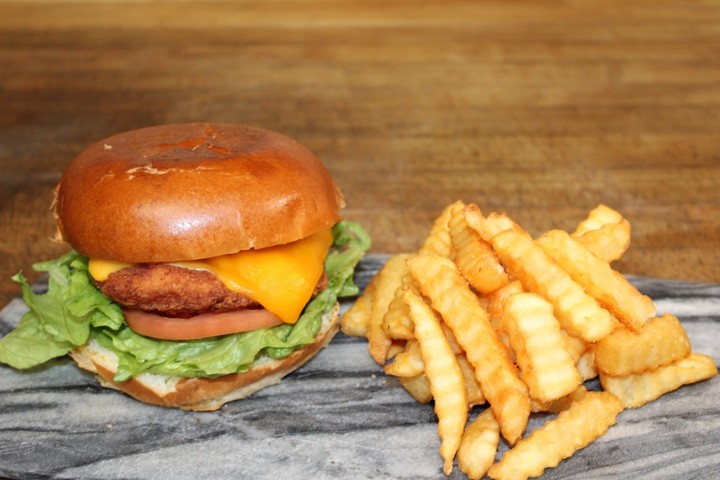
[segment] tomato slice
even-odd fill
[[[221,313],[207,313],[188,318],[172,318],[137,310],[123,309],[126,322],[130,328],[138,334],[159,339],[170,340],[190,340],[243,332],[272,327],[284,323],[279,317],[264,309],[241,310]]]

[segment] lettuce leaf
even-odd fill
[[[21,284],[23,299],[30,310],[24,314],[16,328],[0,340],[0,361],[19,369],[29,368],[43,363],[53,358],[64,355],[72,349],[87,342],[92,328],[104,327],[118,329],[125,323],[119,306],[113,303],[93,286],[87,273],[87,260],[73,251],[56,260],[35,264],[33,268],[40,271],[49,273],[47,294],[34,294],[21,272],[11,278]]]
[[[265,354],[273,358],[283,358],[296,349],[313,342],[322,322],[322,317],[333,308],[338,298],[358,294],[358,289],[353,280],[354,268],[370,246],[370,238],[358,224],[342,221],[333,227],[334,246],[325,262],[325,270],[328,277],[328,287],[309,302],[298,321],[293,325],[285,325],[244,333],[183,342],[158,340],[138,335],[125,325],[120,307],[113,303],[94,286],[87,271],[87,259],[74,252],[55,260],[34,265],[35,270],[49,272],[49,288],[46,294],[34,294],[21,274],[12,277],[22,285],[24,300],[30,309],[22,318],[17,328],[0,340],[0,361],[16,368],[30,368],[62,355],[92,339],[116,353],[120,359],[115,381],[125,381],[138,374],[146,371],[175,376],[192,377],[203,376],[210,377],[246,371],[259,354]]]

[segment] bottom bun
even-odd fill
[[[282,359],[274,359],[264,356],[257,358],[247,372],[231,374],[213,378],[202,377],[192,378],[174,377],[148,372],[142,373],[125,382],[116,383],[113,378],[118,366],[118,356],[113,352],[103,347],[93,340],[87,344],[70,352],[72,359],[82,368],[96,374],[99,382],[104,387],[119,390],[145,403],[188,410],[203,411],[216,410],[228,402],[244,398],[265,387],[279,383],[281,379],[304,364],[328,344],[337,332],[339,308],[337,304],[334,309],[323,317],[322,324],[314,343],[299,349]]]

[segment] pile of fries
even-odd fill
[[[658,317],[654,303],[611,267],[611,262],[620,259],[630,244],[630,224],[620,213],[600,204],[571,233],[553,229],[535,239],[504,213],[483,214],[477,205],[458,202],[445,207],[418,253],[392,255],[341,321],[345,335],[367,337],[370,355],[390,375],[398,377],[401,385],[419,402],[434,401],[444,474],[451,475],[456,457],[459,468],[471,478],[517,479],[538,476],[606,432],[624,408],[636,408],[684,385],[713,377],[718,372],[712,357],[692,352],[687,334],[677,318],[667,313]],[[536,412],[554,413],[544,425],[525,435],[530,415]],[[598,377],[602,391],[589,391],[584,382]],[[510,448],[496,461],[501,436]]]

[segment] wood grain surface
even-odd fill
[[[621,211],[633,224],[633,243],[618,267],[622,272],[656,277],[716,282],[720,280],[720,3],[675,1],[588,1],[552,2],[287,0],[253,1],[0,1],[0,306],[20,293],[9,277],[22,268],[31,279],[30,263],[56,256],[67,248],[48,241],[54,231],[49,195],[67,163],[84,147],[116,132],[160,123],[204,121],[245,123],[283,132],[311,148],[327,164],[347,198],[346,217],[364,223],[374,239],[375,253],[416,250],[441,207],[457,199],[477,203],[484,211],[506,211],[535,234],[552,227],[573,228],[596,203],[605,203]]]

